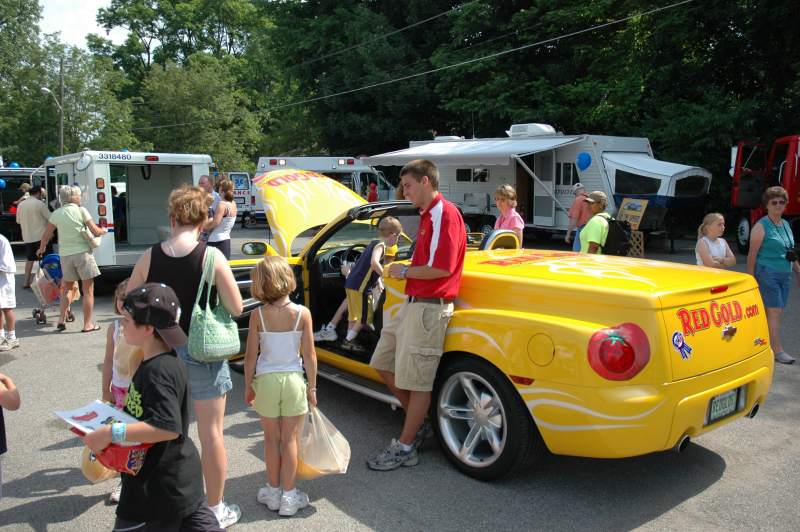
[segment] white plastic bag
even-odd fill
[[[350,446],[346,439],[326,417],[322,414],[318,408],[310,407],[299,430],[297,477],[303,481],[330,474],[342,474],[346,473],[351,454]]]

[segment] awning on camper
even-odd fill
[[[401,166],[412,160],[421,158],[428,159],[438,164],[474,166],[489,165],[510,165],[514,156],[523,156],[556,148],[580,141],[582,136],[559,136],[542,138],[516,138],[489,140],[480,139],[451,141],[434,141],[402,150],[361,158],[361,161],[373,166]]]
[[[711,173],[701,167],[691,166],[657,160],[647,154],[641,153],[609,152],[604,152],[602,157],[607,167],[612,167],[637,174],[661,179],[667,177],[675,180],[691,176],[701,176],[711,178]]]

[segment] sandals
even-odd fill
[[[58,323],[57,326],[57,330],[60,332],[65,330],[66,328],[66,324],[64,323]]]
[[[93,324],[95,325],[92,328],[88,329],[83,329],[79,332],[86,333],[90,332],[99,331],[101,328],[101,326],[97,324]]]

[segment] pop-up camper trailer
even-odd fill
[[[401,166],[415,159],[424,158],[436,163],[440,172],[440,192],[462,209],[469,230],[485,231],[492,227],[498,213],[493,201],[494,189],[505,183],[513,185],[518,195],[518,210],[526,223],[526,229],[539,234],[564,232],[568,226],[567,212],[574,198],[571,187],[580,181],[588,191],[599,190],[606,192],[610,199],[609,212],[614,213],[624,197],[649,199],[648,205],[639,229],[647,232],[666,231],[675,232],[674,224],[679,220],[690,223],[702,212],[710,184],[711,174],[703,168],[661,161],[654,158],[649,142],[646,138],[593,135],[565,135],[544,124],[514,124],[508,132],[509,138],[465,139],[457,137],[440,137],[426,141],[410,141],[410,148],[363,158],[364,163],[374,166]]]

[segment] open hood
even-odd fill
[[[291,256],[292,243],[299,234],[313,227],[325,225],[350,208],[364,204],[366,200],[338,182],[323,175],[314,172],[290,169],[258,173],[252,181],[263,203],[268,222],[275,240],[276,251],[282,256]]]

